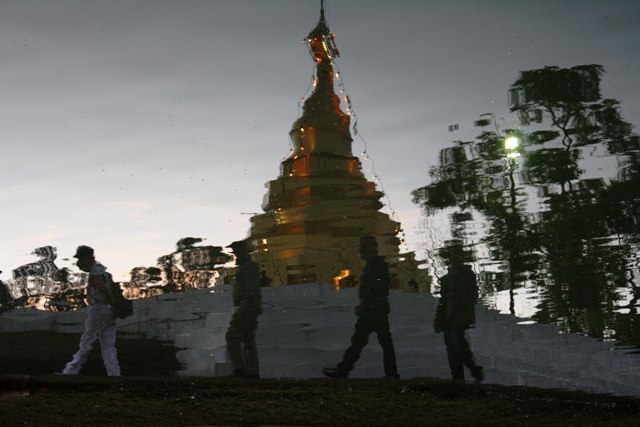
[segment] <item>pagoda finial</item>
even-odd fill
[[[330,31],[325,19],[324,12],[324,0],[321,0],[320,20],[314,29],[312,30],[304,41],[309,47],[310,56],[317,62],[332,61],[334,58],[339,56],[339,51],[336,46],[334,40],[334,36]]]

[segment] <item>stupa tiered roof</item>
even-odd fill
[[[298,284],[312,282],[342,284],[356,283],[363,266],[358,250],[360,236],[376,235],[380,254],[386,256],[395,272],[397,287],[411,279],[396,269],[396,262],[401,258],[415,266],[412,254],[399,255],[400,224],[381,211],[383,193],[377,190],[375,183],[365,178],[359,158],[353,155],[350,125],[350,115],[341,109],[341,101],[334,89],[335,74],[334,61],[339,53],[321,8],[320,20],[305,40],[312,58],[316,64],[313,93],[305,100],[301,115],[293,124],[290,134],[293,147],[289,157],[282,161],[279,176],[266,184],[267,190],[262,207],[265,212],[251,217],[250,239],[256,247],[255,258],[272,279],[274,285]]]

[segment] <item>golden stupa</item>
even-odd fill
[[[350,116],[340,109],[340,99],[334,91],[334,60],[339,54],[324,17],[324,10],[321,6],[320,20],[305,40],[316,66],[315,88],[312,94],[304,103],[302,116],[295,121],[290,132],[293,148],[290,156],[282,162],[278,178],[265,184],[268,190],[262,206],[264,213],[251,217],[250,239],[256,247],[254,258],[273,281],[272,286],[307,283],[331,283],[337,286],[357,286],[358,277],[364,264],[359,255],[359,237],[372,234],[377,238],[379,254],[385,256],[390,264],[395,287],[405,287],[411,279],[419,279],[415,273],[417,264],[412,254],[399,255],[400,224],[378,210],[384,207],[380,200],[384,195],[363,175],[361,161],[352,154],[352,138],[350,130]]]

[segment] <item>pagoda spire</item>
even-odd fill
[[[321,5],[320,18],[315,28],[310,32],[304,42],[309,45],[309,51],[315,62],[331,62],[334,58],[339,56],[339,51],[336,46],[334,41],[335,37],[331,32],[326,22],[324,14],[324,1],[322,0]]]
[[[293,124],[290,134],[293,145],[292,157],[322,152],[347,157],[352,157],[351,145],[352,139],[350,131],[350,116],[340,109],[340,99],[334,91],[334,59],[340,55],[335,43],[335,36],[331,32],[324,16],[324,2],[322,2],[319,21],[315,27],[304,40],[312,59],[316,62],[316,72],[314,80],[314,90],[312,94],[303,104],[303,114]],[[338,135],[340,137],[329,139],[317,137],[321,134],[329,134]]]

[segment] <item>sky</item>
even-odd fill
[[[174,252],[176,240],[188,236],[205,238],[205,244],[223,246],[248,235],[251,214],[261,212],[266,182],[278,178],[280,162],[290,154],[290,127],[300,114],[299,102],[308,92],[315,67],[302,41],[319,20],[320,0],[0,0],[0,133],[1,144],[0,279],[10,279],[12,269],[38,259],[29,253],[38,246],[57,246],[59,268],[68,267],[77,244],[94,246],[97,257],[122,281],[132,267],[155,265],[158,256]],[[411,202],[411,190],[429,184],[428,168],[438,163],[438,152],[455,140],[473,139],[480,131],[472,123],[482,113],[494,113],[501,129],[519,127],[514,115],[509,113],[508,89],[522,71],[552,65],[563,67],[597,63],[605,67],[601,94],[620,101],[622,117],[637,127],[640,117],[640,25],[640,2],[615,0],[512,1],[326,0],[325,16],[341,54],[336,62],[357,118],[359,134],[354,137],[353,152],[361,157],[367,178],[377,177],[386,194],[384,212],[392,214],[402,223],[407,248],[420,254],[426,247],[421,210]],[[459,124],[459,131],[448,132],[451,124]]]

